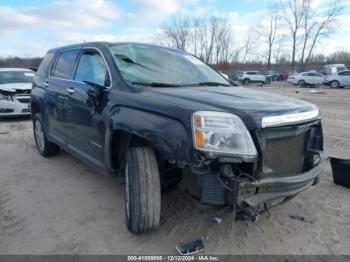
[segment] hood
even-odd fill
[[[151,88],[152,96],[158,99],[183,106],[197,111],[202,110],[230,112],[239,116],[250,130],[262,127],[262,117],[301,113],[311,111],[318,108],[314,105],[304,101],[275,94],[266,92],[252,90],[241,87],[214,87],[209,87],[174,88]]]
[[[16,92],[16,90],[31,90],[32,88],[32,83],[13,83],[9,84],[0,84],[0,89],[1,91],[10,92]]]

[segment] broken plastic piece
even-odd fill
[[[180,244],[176,246],[176,248],[181,255],[188,255],[196,253],[204,250],[205,248],[202,239],[198,239],[191,242],[184,244]]]
[[[213,217],[212,221],[216,224],[221,224],[223,220],[222,218],[218,217]]]
[[[290,218],[299,220],[305,222],[313,224],[317,221],[317,218],[313,217],[315,218],[309,218],[299,215],[294,215],[290,214],[289,216]]]
[[[350,188],[350,159],[342,159],[331,157],[330,161],[331,163],[332,170],[334,183],[345,187]]]

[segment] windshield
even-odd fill
[[[201,61],[193,56],[182,51],[147,45],[139,44],[116,44],[110,48],[115,61],[120,71],[123,78],[130,84],[134,84],[157,83],[161,86],[183,86],[207,84],[226,85],[230,85],[221,75]]]
[[[29,71],[0,71],[0,84],[4,84],[21,83],[31,83],[34,75],[34,73]]]

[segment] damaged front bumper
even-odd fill
[[[19,96],[17,96],[19,95],[13,96],[12,100],[0,100],[0,117],[10,116],[25,115],[30,115],[31,113],[29,100],[30,102],[30,96],[28,95],[24,96],[24,95]]]
[[[238,195],[237,202],[240,207],[248,207],[256,210],[263,204],[267,203],[271,203],[278,200],[286,200],[291,198],[303,191],[309,187],[317,183],[318,179],[322,172],[325,164],[328,160],[325,158],[321,158],[318,164],[310,170],[301,174],[292,176],[282,177],[266,178],[254,181],[243,181],[239,183],[239,190]]]

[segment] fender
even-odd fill
[[[155,148],[163,158],[173,163],[177,163],[182,165],[187,164],[195,164],[195,158],[194,154],[191,128],[187,128],[179,121],[169,117],[155,113],[126,107],[120,107],[112,114],[107,128],[106,129],[105,150],[106,158],[106,165],[110,170],[112,159],[111,161],[111,156],[113,133],[116,131],[124,131],[142,138],[149,142],[153,148]]]

